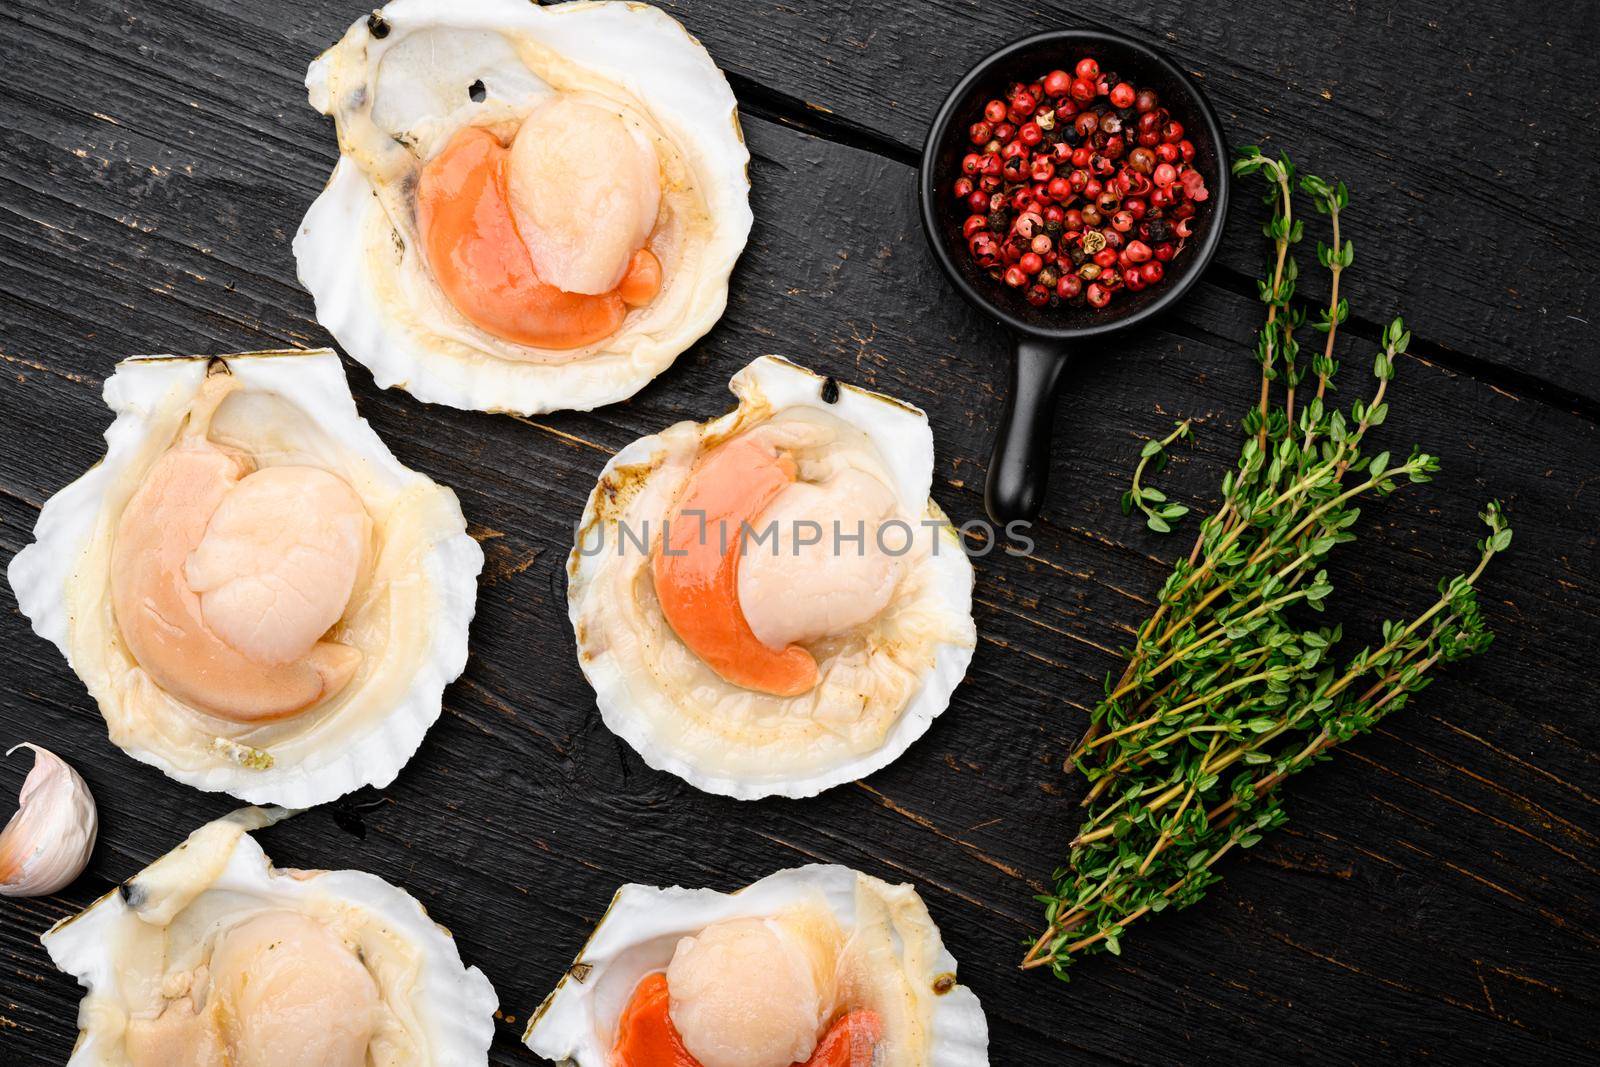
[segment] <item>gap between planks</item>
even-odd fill
[[[763,85],[744,75],[725,71],[742,113],[845,147],[860,150],[916,170],[920,168],[922,151],[880,131],[784,92]],[[1530,373],[1497,365],[1479,356],[1429,340],[1414,332],[1410,354],[1472,379],[1513,398],[1525,398],[1575,414],[1600,425],[1600,402]],[[1234,294],[1257,299],[1257,282],[1236,269],[1215,261],[1206,270],[1207,280]],[[1355,314],[1339,327],[1343,334],[1376,343],[1386,325]],[[1321,305],[1296,297],[1294,306],[1311,314]]]

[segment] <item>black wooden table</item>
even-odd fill
[[[522,419],[426,407],[350,368],[359,407],[403,461],[454,487],[488,555],[468,667],[420,752],[391,788],[309,813],[260,835],[280,864],[367,869],[413,892],[496,984],[503,1006],[495,1063],[531,1063],[519,1033],[622,881],[733,887],[786,865],[827,860],[918,885],[990,1017],[994,1063],[1360,1060],[1379,1055],[1528,1062],[1594,1059],[1600,996],[1600,747],[1591,667],[1600,631],[1600,390],[1594,250],[1600,35],[1594,6],[1514,3],[1057,3],[933,0],[905,4],[668,0],[726,70],[744,110],[757,221],[720,326],[632,401],[593,413]],[[1500,638],[1487,655],[1450,671],[1407,710],[1291,786],[1291,825],[1235,861],[1205,903],[1129,933],[1122,955],[1081,963],[1069,985],[1015,967],[1041,916],[1032,899],[1064,858],[1083,786],[1060,769],[1102,682],[1180,548],[1121,515],[1117,501],[1143,440],[1188,415],[1201,423],[1161,483],[1180,499],[1210,507],[1253,391],[1260,206],[1243,196],[1218,260],[1175,316],[1078,362],[1060,415],[1051,501],[1031,555],[977,560],[978,651],[967,681],[931,732],[888,770],[810,801],[743,804],[701,794],[647,767],[603,727],[573,657],[562,570],[573,520],[608,454],[644,432],[725,409],[727,377],[755,355],[773,351],[926,407],[939,445],[934,496],[957,521],[976,517],[1005,360],[1002,339],[940,283],[914,218],[913,171],[925,122],[966,66],[1012,36],[1069,24],[1111,26],[1160,45],[1201,78],[1235,143],[1261,142],[1351,183],[1358,262],[1346,280],[1356,311],[1344,348],[1347,396],[1364,380],[1378,324],[1403,309],[1418,339],[1399,367],[1385,440],[1442,454],[1442,477],[1371,507],[1335,573],[1340,611],[1367,624],[1423,606],[1435,580],[1468,564],[1482,500],[1503,497],[1518,535],[1485,580],[1485,607]],[[101,455],[101,382],[125,354],[325,345],[295,273],[288,241],[336,155],[331,127],[304,103],[303,68],[360,13],[353,3],[11,0],[0,33],[0,557],[27,543],[41,503]],[[32,634],[7,589],[1,619],[0,744],[36,740],[73,761],[98,795],[104,828],[90,871],[62,896],[0,903],[0,1062],[60,1063],[72,1046],[78,989],[52,968],[36,936],[234,804],[178,785],[113,749],[93,705],[54,649]],[[15,793],[29,760],[0,763],[0,792]]]

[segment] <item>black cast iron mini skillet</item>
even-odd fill
[[[1077,343],[1103,338],[1153,317],[1180,299],[1195,283],[1220,244],[1229,198],[1229,168],[1224,137],[1213,110],[1184,71],[1154,49],[1115,33],[1090,29],[1045,32],[1010,44],[989,56],[959,82],[938,112],[926,142],[918,183],[923,224],[939,266],[966,300],[1010,330],[1014,340],[1010,391],[996,436],[985,492],[986,510],[996,523],[1035,519],[1041,509],[1047,485],[1054,411],[1063,372]],[[1037,309],[971,262],[960,228],[968,212],[956,201],[951,187],[960,174],[960,159],[971,150],[967,132],[989,99],[1002,98],[1013,81],[1032,80],[1055,68],[1071,71],[1078,58],[1095,57],[1101,69],[1135,85],[1154,89],[1197,148],[1193,164],[1205,178],[1210,197],[1199,204],[1194,220],[1195,234],[1168,265],[1163,283],[1137,293],[1119,291],[1110,307],[1097,311],[1084,304]]]

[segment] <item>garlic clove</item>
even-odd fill
[[[0,833],[0,895],[20,897],[47,895],[66,887],[83,872],[98,835],[97,807],[87,785],[72,767],[47,749],[24,742],[6,751],[7,757],[22,747],[35,752],[34,764],[21,789],[18,809]]]

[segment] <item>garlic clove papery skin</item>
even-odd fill
[[[97,807],[85,782],[71,766],[46,748],[24,742],[6,751],[7,757],[21,747],[33,750],[35,762],[20,791],[18,809],[0,833],[0,896],[25,897],[47,895],[65,888],[83,872],[96,841],[98,830]]]

